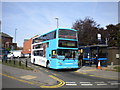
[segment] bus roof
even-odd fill
[[[99,45],[94,45],[84,46],[80,46],[77,48],[85,48],[98,47],[107,47],[109,46],[104,44],[104,45],[97,44]]]
[[[57,28],[44,34],[38,35],[40,36],[34,37],[36,38],[43,35],[47,34],[56,30],[63,29],[76,31],[78,30],[67,28]]]

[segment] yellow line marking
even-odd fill
[[[81,74],[86,74],[88,73],[83,73],[78,71],[74,71]]]
[[[88,76],[90,76],[102,78],[111,79],[117,80],[118,79],[106,77],[102,76],[90,75]]]
[[[75,71],[73,72],[77,72],[79,71]]]
[[[86,73],[79,73],[82,74],[88,74]]]
[[[50,86],[40,86],[38,87],[45,88],[57,88],[62,86],[66,83],[62,80],[57,78],[57,77],[50,75],[48,76],[60,82],[58,85]],[[0,75],[2,75],[13,79],[18,81],[30,84],[38,86],[34,83],[29,81],[28,81],[16,78],[15,77],[4,74],[0,73]]]
[[[118,79],[108,77],[100,76],[94,76],[97,77],[109,79],[112,79],[116,80]]]
[[[95,71],[97,69],[92,69],[90,70],[83,70],[86,71]]]
[[[91,76],[96,76],[94,75],[88,75]]]
[[[103,78],[110,79],[117,80],[119,80],[115,78],[111,78],[102,76],[90,75],[88,76],[91,76]],[[82,73],[78,71],[74,71],[81,74],[89,74],[87,73]]]
[[[53,73],[52,74],[56,76],[58,75],[54,73]]]
[[[57,88],[62,86],[66,83],[64,81],[52,75],[50,75],[48,76],[60,82],[58,85],[50,86],[39,86],[42,88]]]
[[[15,77],[4,74],[0,73],[2,75],[16,80],[19,81],[30,84],[34,85],[33,84],[35,83],[28,81],[16,78]]]

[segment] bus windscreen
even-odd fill
[[[57,37],[61,38],[74,39],[76,39],[76,33],[77,35],[76,31],[68,30],[64,29],[60,29],[59,32],[59,36]]]
[[[57,52],[57,54],[61,56],[66,56],[64,57],[69,59],[72,58],[76,59],[78,55],[77,54],[77,50],[73,50],[65,49],[58,49]]]
[[[73,41],[65,40],[59,40],[59,42],[58,46],[61,47],[73,48],[77,48],[77,41]]]

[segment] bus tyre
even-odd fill
[[[48,62],[46,66],[46,68],[48,68],[49,70],[50,66],[50,63]]]
[[[33,59],[33,64],[35,64],[35,59]]]

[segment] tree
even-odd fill
[[[99,33],[101,33],[99,30],[101,29],[99,27],[100,25],[96,23],[93,19],[93,18],[86,17],[84,20],[78,19],[80,20],[78,20],[73,24],[72,28],[78,31],[78,44],[81,45],[90,45],[97,44],[98,43],[97,36],[95,36]]]
[[[119,23],[115,25],[111,24],[106,26],[107,30],[106,28],[106,37],[108,41],[108,45],[111,46],[120,46],[120,23]]]

